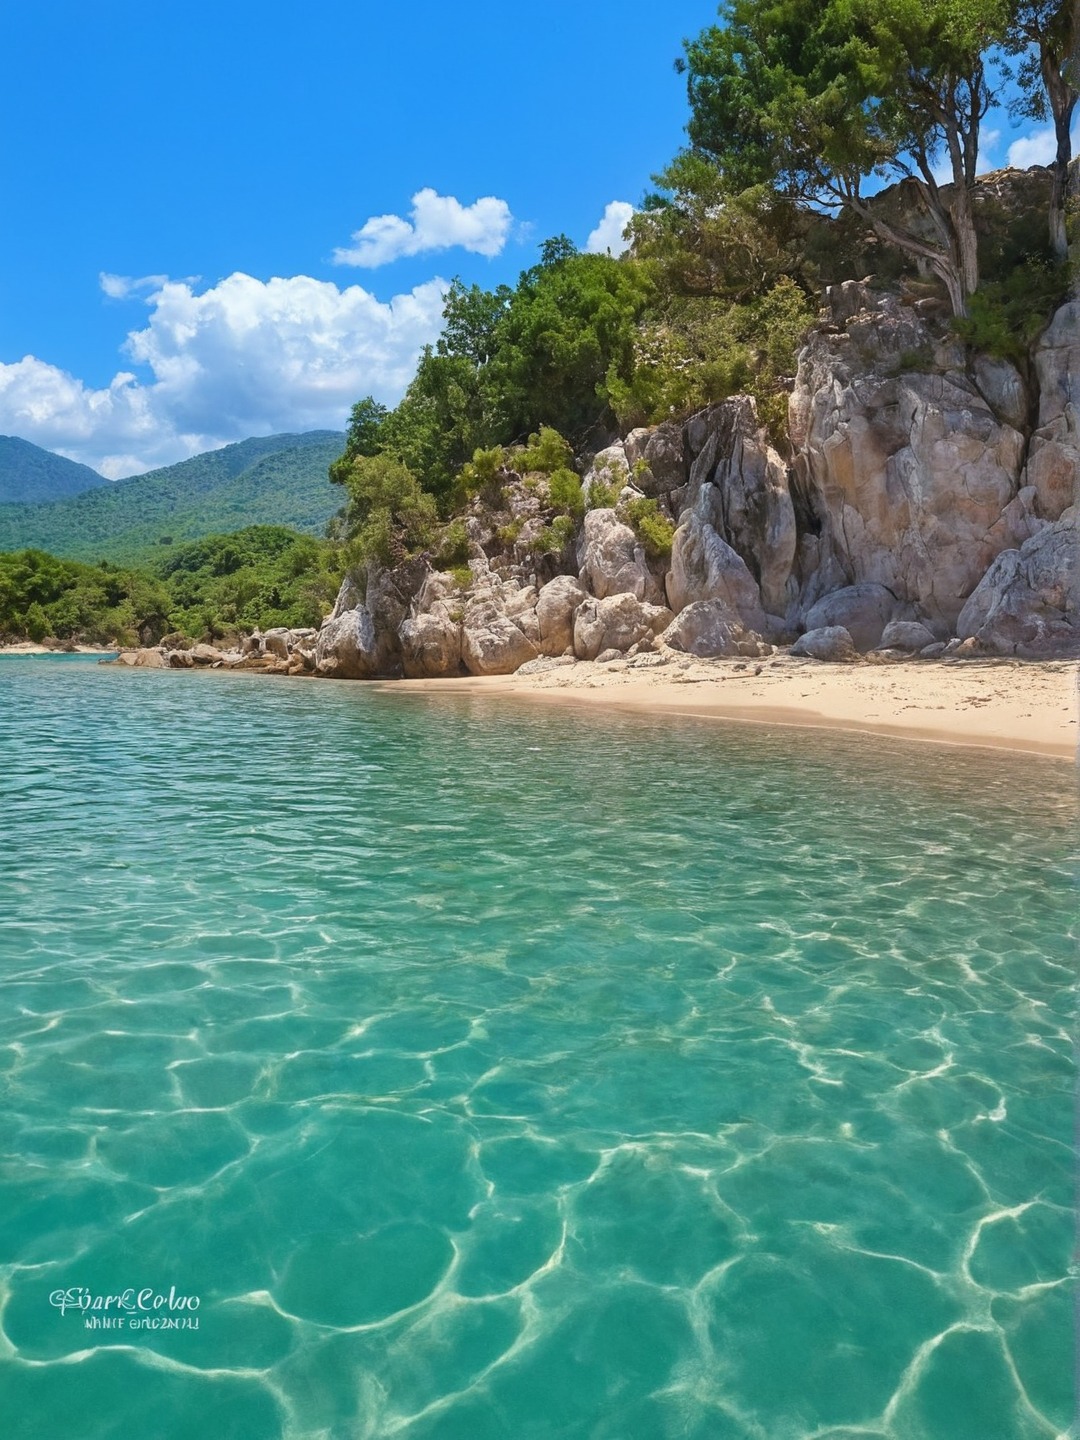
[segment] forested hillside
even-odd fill
[[[108,483],[102,475],[90,468],[17,437],[0,435],[0,505],[13,504],[33,505],[63,499]]]
[[[341,449],[341,436],[332,430],[253,438],[145,474],[109,484],[64,501],[45,505],[0,505],[0,550],[10,551],[30,547],[73,559],[150,562],[163,547],[254,524],[280,525],[320,535],[340,504],[340,495],[327,481],[327,467]]]

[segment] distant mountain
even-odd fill
[[[17,437],[0,435],[0,504],[33,504],[62,500],[108,483],[105,478],[91,468],[56,454]]]
[[[102,482],[93,490],[51,504],[0,504],[0,552],[31,547],[72,559],[144,560],[164,554],[162,547],[252,525],[281,525],[319,535],[345,498],[327,479],[327,465],[343,451],[344,435],[330,430],[253,438],[115,483]]]

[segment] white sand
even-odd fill
[[[1013,660],[916,661],[887,664],[829,664],[783,656],[757,660],[695,660],[685,657],[657,668],[640,668],[631,662],[575,663],[532,675],[386,682],[392,689],[437,694],[453,692],[552,702],[568,702],[730,720],[872,732],[932,742],[998,748],[1075,760],[1079,731],[1077,698],[1079,662],[1025,662]]]

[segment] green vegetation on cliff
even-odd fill
[[[74,559],[150,564],[164,547],[253,524],[280,525],[320,535],[340,504],[340,495],[327,480],[327,467],[341,449],[341,435],[327,430],[304,434],[252,438],[173,465],[114,483],[105,483],[73,498],[46,505],[0,505],[0,551],[31,547]]]

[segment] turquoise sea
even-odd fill
[[[1024,1440],[1072,1433],[1071,1292],[1076,793],[1068,764],[849,737],[253,677],[110,669],[82,660],[0,659],[0,1429],[4,1440],[586,1440]]]

